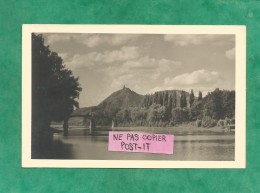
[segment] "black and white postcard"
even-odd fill
[[[119,168],[245,168],[246,108],[246,32],[245,26],[194,26],[136,25],[23,25],[22,58],[22,106],[22,167]],[[120,141],[123,134],[125,133],[128,141]],[[119,144],[117,148],[112,139],[117,140]],[[136,141],[142,139],[143,146]],[[110,145],[114,147],[114,151],[110,150]],[[159,147],[162,142],[165,146]],[[153,146],[154,151],[149,152]]]

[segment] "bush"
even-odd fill
[[[191,121],[193,122],[189,122],[189,125],[194,126],[196,126],[196,121]]]
[[[217,124],[218,126],[223,127],[224,127],[225,123],[224,120],[219,120]]]
[[[200,120],[196,120],[195,124],[196,124],[197,127],[201,127],[202,123],[202,121]]]
[[[209,127],[207,128],[213,127],[217,125],[217,121],[216,120],[211,118],[212,117],[206,116],[204,116],[201,122],[202,127]]]
[[[230,119],[226,117],[224,121],[224,125],[227,126],[225,125],[230,125],[231,123],[231,119]]]
[[[172,121],[170,121],[169,124],[169,126],[174,126],[174,122]]]
[[[158,124],[159,127],[167,127],[168,123],[169,122],[164,121],[160,121]]]

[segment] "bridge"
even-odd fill
[[[88,125],[89,130],[89,134],[92,135],[96,132],[94,131],[100,131],[97,129],[96,122],[96,118],[94,118],[88,115],[71,115],[68,119],[68,120],[65,120],[64,121],[63,127],[64,135],[67,136],[69,135],[69,126],[68,121],[69,119],[75,117],[81,117],[83,118],[83,122],[85,125],[88,121],[86,120],[89,120],[89,127]],[[113,129],[116,125],[116,124],[115,120],[112,120],[111,125],[111,129]]]

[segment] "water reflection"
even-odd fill
[[[70,132],[70,136],[65,137],[60,133],[54,135],[54,140],[55,148],[53,148],[53,159],[91,159],[98,160],[174,160],[207,161],[233,161],[235,152],[235,137],[234,133],[207,133],[203,132],[193,133],[182,133],[180,132],[175,134],[174,149],[174,153],[171,155],[158,154],[138,153],[116,152],[112,152],[108,151],[108,139],[107,132],[103,131],[93,136],[89,136],[88,129],[77,129]]]

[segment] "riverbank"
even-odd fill
[[[184,134],[194,134],[203,133],[208,134],[212,133],[212,134],[234,133],[234,131],[231,131],[227,132],[224,128],[217,126],[216,126],[212,128],[208,128],[198,127],[193,125],[187,124],[182,124],[177,126],[171,127],[117,127],[113,128],[113,131],[124,131],[141,132],[156,133],[175,134],[181,133]]]
[[[181,135],[185,135],[210,134],[219,134],[228,135],[233,134],[236,132],[233,130],[229,130],[225,129],[222,127],[216,126],[211,128],[207,128],[199,127],[189,124],[181,124],[181,125],[170,127],[118,127],[114,127],[113,129],[109,126],[98,126],[92,131],[97,135],[108,135],[108,131],[117,131],[140,132],[151,133],[166,134]],[[88,127],[76,126],[69,126],[69,131],[70,135],[89,135],[89,129]],[[59,133],[63,132],[62,125],[59,126],[57,125],[53,127],[55,131],[54,133]]]

